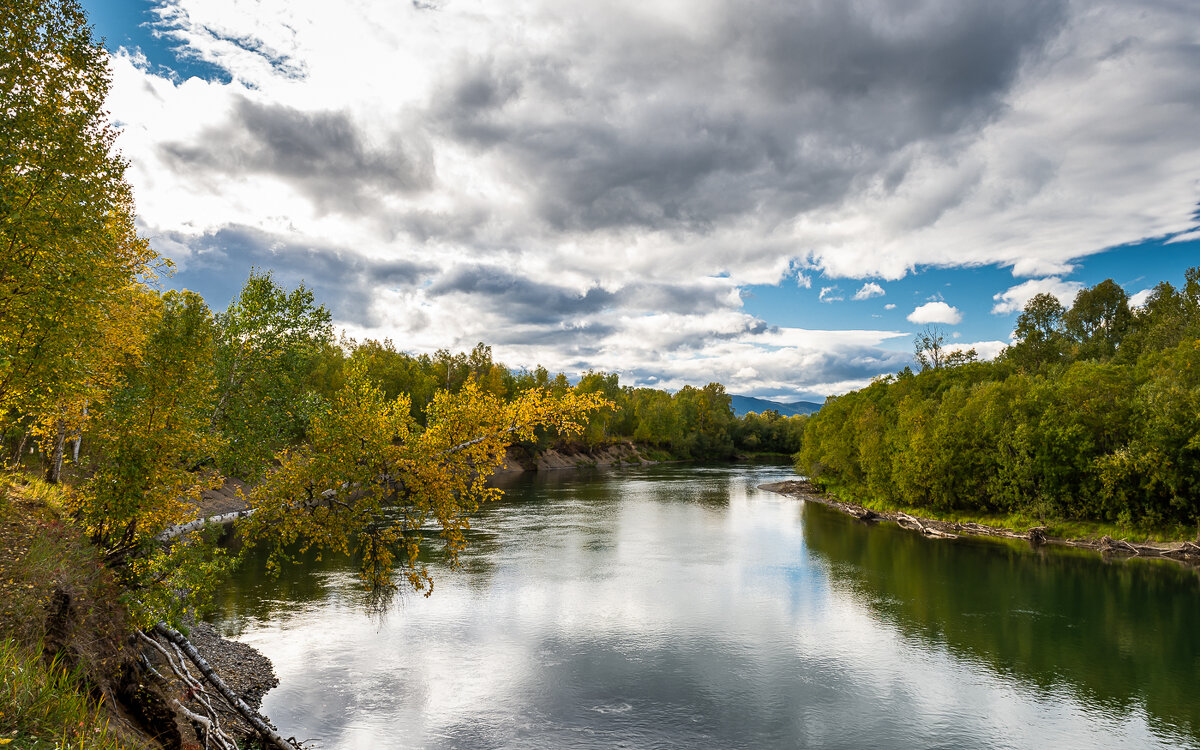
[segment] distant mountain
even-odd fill
[[[731,404],[736,416],[741,417],[750,412],[760,413],[770,410],[774,410],[785,416],[810,414],[819,410],[822,404],[818,403],[805,401],[799,401],[784,403],[763,399],[735,395],[731,395]]]

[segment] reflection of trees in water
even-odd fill
[[[824,507],[807,504],[804,513],[804,537],[809,550],[828,559],[831,577],[860,601],[911,637],[932,643],[945,643],[951,650],[1043,689],[1065,686],[1082,701],[1126,712],[1143,703],[1153,725],[1167,725],[1197,738],[1200,731],[1200,587],[1196,572],[1171,563],[1140,561],[1106,563],[1093,554],[1054,550],[1033,551],[1024,546],[983,540],[934,541],[889,526],[867,527]]]
[[[226,584],[218,590],[208,611],[209,619],[221,622],[226,635],[242,631],[248,620],[285,620],[293,616],[303,617],[306,604],[341,598],[347,606],[374,619],[384,619],[396,600],[407,595],[393,587],[371,589],[365,586],[359,576],[361,561],[355,555],[310,551],[300,555],[298,546],[288,551],[297,563],[282,566],[278,577],[266,574],[267,551],[262,549],[247,549],[242,564]],[[462,557],[461,568],[469,574],[465,579],[473,590],[485,589],[495,567],[494,556],[500,549],[495,533],[470,531],[467,535],[471,545],[471,553]],[[430,567],[436,581],[447,573],[445,551],[434,542],[423,548],[418,561]],[[436,531],[423,532],[436,537]]]
[[[599,554],[613,545],[619,519],[597,523],[597,519],[612,515],[622,502],[641,495],[663,502],[685,502],[716,510],[727,508],[735,484],[746,485],[744,478],[725,464],[708,467],[695,464],[672,464],[646,467],[585,468],[497,475],[491,482],[505,491],[504,499],[479,509],[467,534],[469,546],[460,559],[463,576],[457,581],[477,593],[488,590],[506,547],[526,538],[570,530],[571,541]],[[231,632],[241,629],[248,619],[269,620],[303,615],[304,604],[340,597],[350,606],[378,619],[392,606],[395,592],[365,590],[357,578],[359,559],[334,553],[297,555],[298,564],[285,565],[276,579],[265,574],[266,554],[258,550],[248,550],[243,565],[217,594],[210,612]],[[436,585],[446,574],[446,555],[435,539],[423,546],[419,561],[430,566]],[[577,503],[576,512],[564,511],[563,502]]]

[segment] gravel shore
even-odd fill
[[[190,628],[188,639],[231,689],[235,692],[253,709],[259,710],[264,695],[278,683],[271,661],[259,651],[246,644],[223,638],[212,626],[206,623],[197,623]],[[221,701],[217,700],[214,705],[223,723],[235,737],[248,737],[255,734],[251,727]]]

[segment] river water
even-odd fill
[[[210,618],[224,633],[257,647],[273,661],[281,684],[267,695],[263,709],[286,735],[314,739],[319,748],[1103,748],[1200,747],[1200,576],[1173,563],[1105,562],[1095,555],[984,540],[927,540],[888,524],[868,526],[826,508],[756,489],[762,483],[795,477],[786,465],[676,465],[521,476],[508,482],[506,499],[479,512],[461,569],[448,570],[433,556],[434,595],[407,595],[382,605],[363,595],[349,559],[310,560],[271,582],[252,561],[222,594]]]

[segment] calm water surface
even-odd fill
[[[1200,747],[1200,577],[1175,564],[1106,563],[1096,557],[979,540],[929,541],[889,525],[868,526],[824,508],[755,489],[758,484],[792,477],[787,466],[751,465],[708,467],[670,466],[519,477],[507,489],[507,499],[480,512],[462,569],[447,570],[432,558],[436,589],[432,597],[402,596],[379,611],[360,591],[351,560],[324,560],[295,567],[278,581],[262,580],[252,563],[224,593],[211,619],[226,633],[255,646],[273,660],[281,684],[267,695],[263,710],[288,735],[316,739],[320,748],[1111,748]]]

